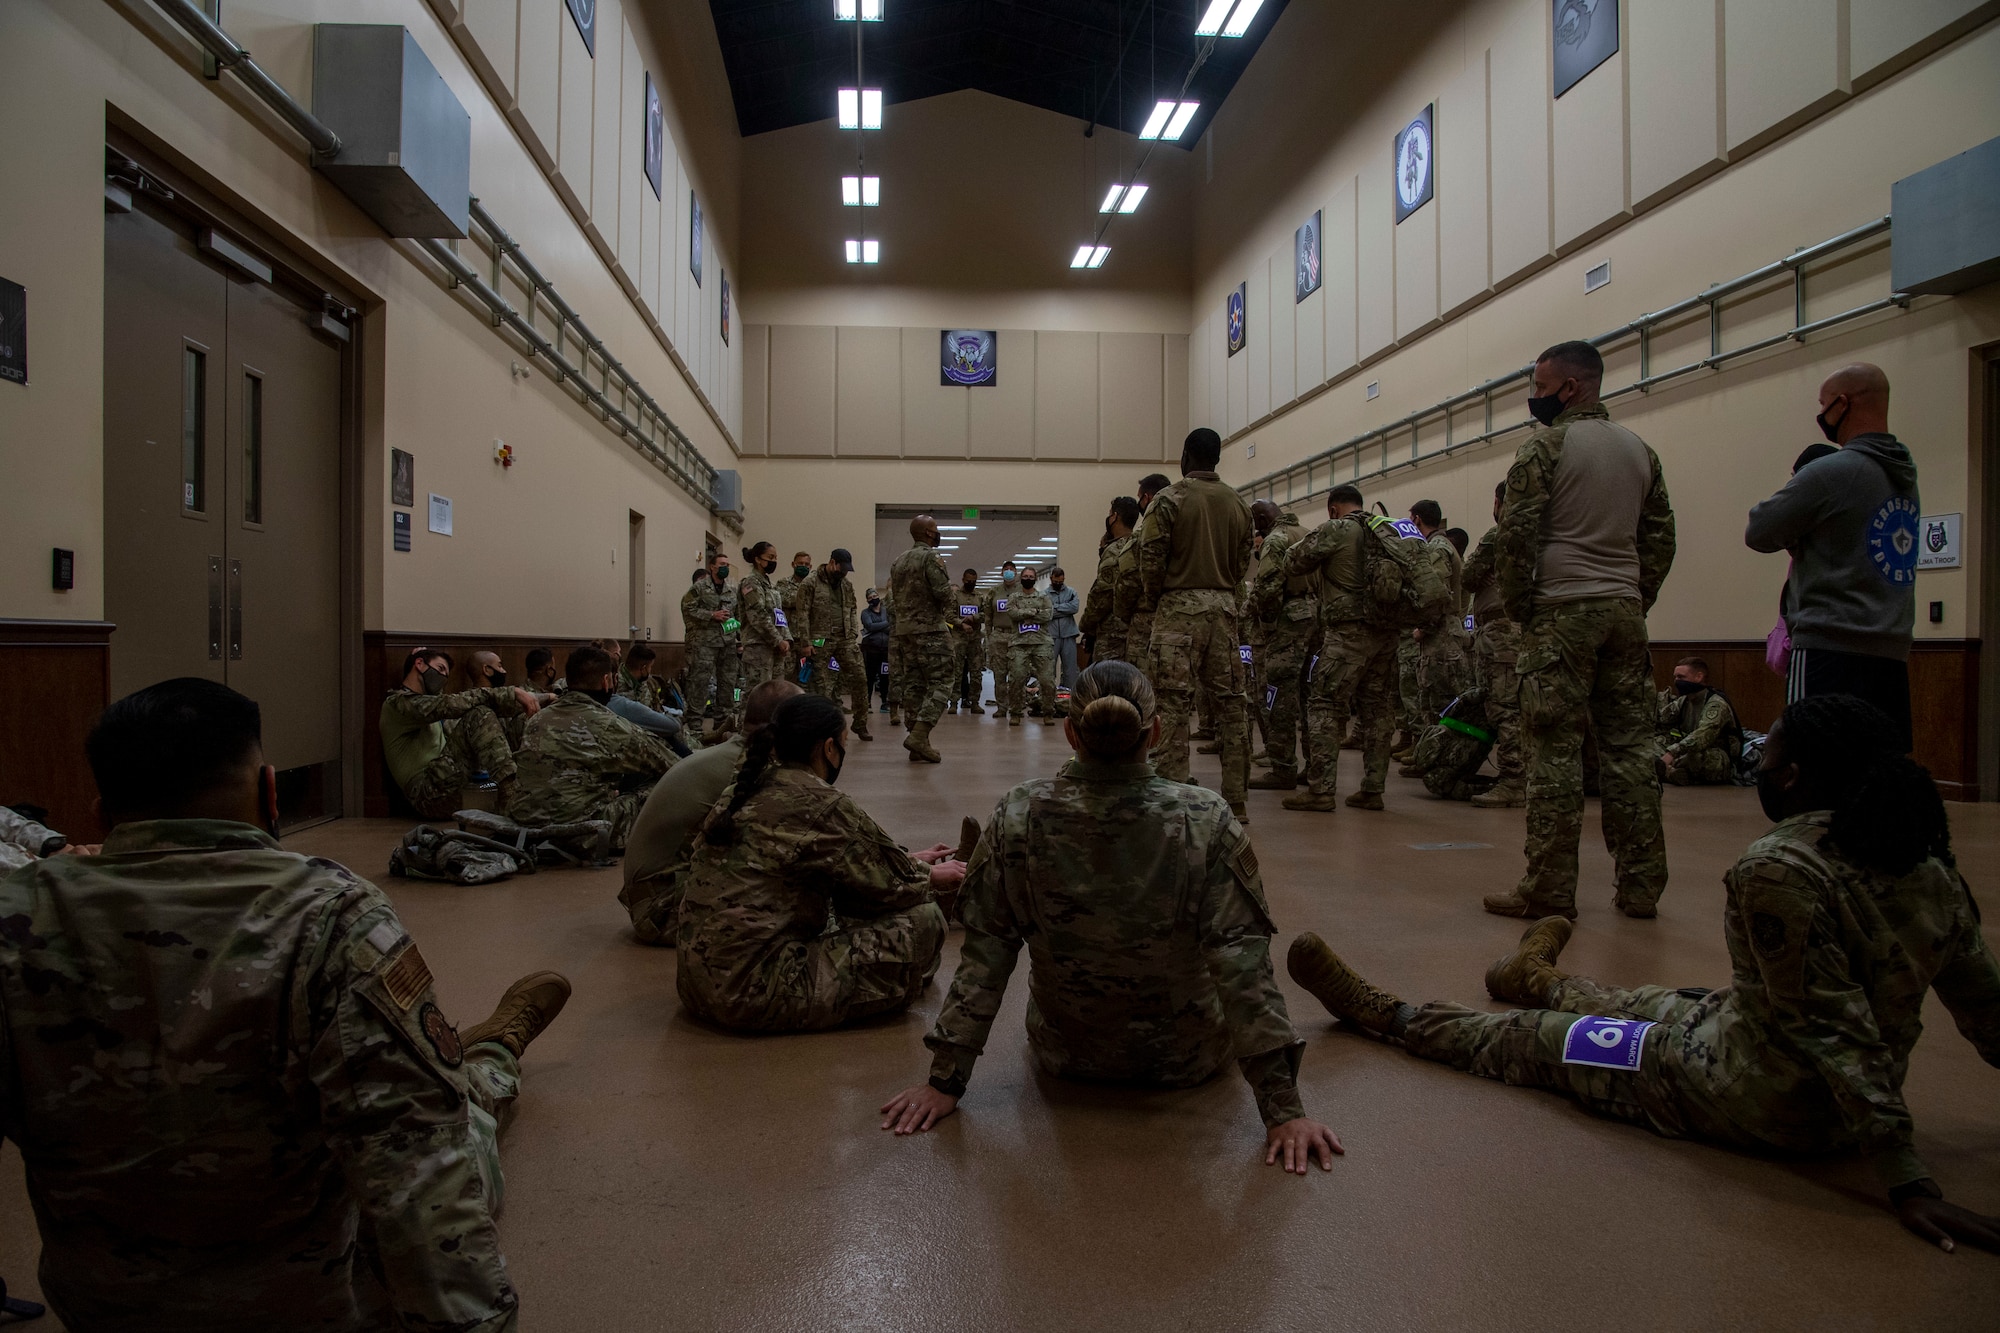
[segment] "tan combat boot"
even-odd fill
[[[1519,808],[1525,805],[1525,787],[1520,781],[1500,781],[1486,791],[1472,797],[1470,803],[1474,808],[1487,809]]]
[[[1550,910],[1531,903],[1514,890],[1503,893],[1488,895],[1482,899],[1482,906],[1487,912],[1499,915],[1523,918],[1550,916]],[[1578,917],[1574,906],[1554,913],[1572,921]]]
[[[1324,940],[1310,931],[1295,937],[1288,952],[1287,969],[1291,978],[1316,998],[1338,1019],[1382,1036],[1398,1035],[1397,1012],[1403,1001],[1372,986],[1334,953]]]
[[[1207,755],[1221,753],[1222,745],[1219,740],[1211,740],[1200,744],[1195,747],[1195,753]]]
[[[1555,968],[1555,962],[1572,935],[1573,925],[1563,916],[1549,916],[1538,921],[1523,934],[1516,950],[1492,963],[1485,975],[1486,988],[1492,997],[1503,1002],[1538,1008],[1547,1007],[1552,987],[1568,975]]]
[[[1251,789],[1292,791],[1301,780],[1299,774],[1294,770],[1282,770],[1274,767],[1268,774],[1261,774],[1250,779],[1246,785]]]
[[[1356,791],[1346,798],[1345,804],[1352,808],[1374,811],[1382,811],[1384,807],[1382,792]]]
[[[1233,816],[1237,819],[1240,824],[1248,824],[1250,820],[1246,802],[1230,802],[1229,807]]]
[[[1284,809],[1304,811],[1333,812],[1338,809],[1338,801],[1333,793],[1317,793],[1307,790],[1284,798],[1281,804]]]
[[[506,1047],[518,1060],[533,1040],[541,1034],[563,1009],[572,992],[570,981],[555,971],[542,971],[525,976],[508,986],[490,1018],[459,1033],[460,1046],[467,1048],[482,1042],[497,1042]]]
[[[903,742],[903,747],[909,752],[911,761],[921,761],[933,763],[941,763],[941,755],[928,744],[932,727],[919,721],[912,729]]]

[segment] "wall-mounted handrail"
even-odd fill
[[[339,136],[304,107],[255,62],[249,53],[190,0],[153,0],[168,16],[187,32],[214,59],[218,68],[230,70],[308,141],[318,155],[329,159],[337,156],[342,146]]]
[[[1900,292],[1809,323],[1803,319],[1805,271],[1809,264],[1890,231],[1893,219],[1886,215],[1621,325],[1587,341],[1601,349],[1635,336],[1639,339],[1640,377],[1632,382],[1599,395],[1606,401],[1655,386],[1786,342],[1802,342],[1807,336],[1892,307],[1907,308],[1914,298]],[[1236,489],[1247,498],[1269,498],[1286,504],[1311,497],[1341,483],[1381,476],[1477,446],[1534,424],[1530,418],[1496,426],[1492,419],[1494,395],[1531,378],[1532,365],[1505,373],[1262,476]],[[1794,283],[1794,322],[1792,328],[1739,347],[1721,347],[1720,308],[1726,298],[1788,274]],[[1651,336],[1655,329],[1705,307],[1710,313],[1710,354],[1663,372],[1651,372]],[[1468,404],[1482,401],[1486,404],[1485,430],[1467,438],[1453,438],[1453,414]],[[1419,447],[1424,423],[1442,418],[1444,444],[1427,452]],[[1410,434],[1410,456],[1392,461],[1388,456],[1391,437]],[[1378,444],[1383,453],[1379,465],[1363,471],[1361,453]]]

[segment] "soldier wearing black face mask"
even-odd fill
[[[1673,689],[1659,693],[1657,713],[1658,736],[1662,751],[1659,763],[1663,781],[1676,785],[1720,784],[1732,781],[1742,749],[1742,731],[1728,697],[1709,683],[1706,661],[1688,656],[1675,665]]]
[[[497,685],[448,694],[444,690],[453,662],[449,653],[418,647],[406,655],[403,682],[384,699],[379,722],[385,760],[398,787],[423,818],[447,818],[463,805],[462,790],[478,773],[486,773],[497,786],[504,807],[517,790],[515,762],[504,719],[534,715],[542,698],[522,689]]]

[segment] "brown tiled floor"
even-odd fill
[[[899,1142],[875,1130],[874,1107],[927,1068],[921,1041],[958,953],[915,1013],[858,1030],[794,1038],[740,1039],[696,1026],[676,1010],[672,955],[633,944],[615,900],[617,873],[560,872],[474,890],[382,880],[422,943],[449,1013],[472,1022],[516,974],[555,965],[576,981],[576,1000],[526,1060],[526,1092],[505,1146],[510,1191],[502,1230],[529,1330],[746,1329],[1661,1329],[1995,1328],[2000,1257],[1931,1250],[1899,1230],[1860,1163],[1786,1164],[1668,1140],[1593,1118],[1556,1097],[1463,1076],[1332,1028],[1318,1005],[1284,982],[1305,1053],[1306,1105],[1343,1135],[1349,1153],[1330,1175],[1290,1178],[1257,1164],[1261,1133],[1248,1092],[1232,1073],[1190,1093],[1143,1094],[1065,1086],[1035,1076],[1025,1057],[1019,977],[961,1113],[929,1136]],[[1480,912],[1476,899],[1519,873],[1522,813],[1442,804],[1392,777],[1387,813],[1287,814],[1273,793],[1253,792],[1253,833],[1282,936],[1315,928],[1375,979],[1409,997],[1484,1002],[1480,975],[1520,927]],[[1665,798],[1673,881],[1657,922],[1631,922],[1609,910],[1609,864],[1592,826],[1584,850],[1583,916],[1565,966],[1616,983],[1720,984],[1728,977],[1718,918],[1721,872],[1765,825],[1750,790],[1669,790]],[[843,782],[891,832],[913,845],[953,839],[960,814],[984,816],[1012,782],[1051,771],[1067,752],[1058,729],[996,725],[991,717],[946,719],[937,736],[944,766],[910,765],[887,728],[852,748]],[[1954,1199],[2000,1213],[2000,1083],[1935,1005],[1907,1083],[1921,1148]],[[31,1292],[35,1243],[16,1150],[0,1153],[0,1271]],[[292,844],[380,876],[400,825],[356,820],[300,834]],[[1952,806],[1963,865],[1991,908],[2000,867],[2000,806]],[[1436,841],[1492,844],[1465,850],[1416,851]]]

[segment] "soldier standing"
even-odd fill
[[[1526,798],[1520,718],[1520,678],[1516,670],[1520,630],[1508,616],[1499,592],[1495,560],[1499,532],[1498,523],[1507,485],[1504,480],[1496,486],[1493,508],[1494,526],[1485,533],[1464,566],[1463,585],[1472,598],[1476,679],[1483,691],[1485,711],[1494,735],[1492,758],[1498,777],[1492,787],[1470,798],[1477,808],[1514,808],[1524,805]]]
[[[851,578],[853,558],[845,548],[833,549],[828,563],[808,579],[800,595],[803,626],[800,632],[814,666],[808,688],[811,693],[836,700],[844,690],[853,716],[853,734],[862,741],[873,741],[868,722],[867,682],[860,646],[859,614]]]
[[[771,679],[790,676],[792,637],[790,619],[782,604],[782,596],[770,579],[777,560],[773,544],[765,540],[743,551],[752,571],[738,585],[738,611],[742,644],[742,690],[746,692]]]
[[[1051,1076],[1185,1088],[1212,1078],[1234,1056],[1267,1129],[1265,1161],[1303,1175],[1312,1156],[1327,1170],[1341,1146],[1329,1128],[1305,1117],[1296,1081],[1303,1044],[1293,1032],[1268,954],[1272,926],[1249,837],[1213,793],[1154,775],[1145,760],[1160,727],[1153,689],[1132,665],[1106,661],[1082,673],[1064,731],[1077,754],[1056,777],[1022,783],[1004,796],[972,854],[959,904],[966,931],[962,959],[927,1045],[934,1054],[928,1084],[903,1091],[882,1108],[882,1127],[903,1134],[923,1132],[956,1109],[984,1047],[1021,948],[1031,954],[1029,1043],[1038,1065]]]
[[[936,550],[940,538],[934,518],[921,514],[911,522],[910,531],[915,544],[895,561],[890,574],[896,609],[891,646],[900,653],[901,689],[906,722],[911,729],[903,744],[913,760],[941,763],[941,756],[929,743],[931,734],[950,697],[953,660],[950,629],[957,607],[941,555]]]
[[[994,675],[994,699],[997,712],[1004,717],[1009,711],[1012,695],[1009,682],[1012,665],[1012,648],[1017,629],[1015,617],[1011,609],[1023,590],[1015,562],[1003,561],[1000,584],[992,590],[984,605],[984,619],[990,664]]]
[[[1724,933],[1733,971],[1731,985],[1697,995],[1663,986],[1616,988],[1559,972],[1555,963],[1573,928],[1559,915],[1542,920],[1486,972],[1486,988],[1498,1000],[1531,1007],[1493,1014],[1442,1002],[1413,1007],[1371,986],[1313,934],[1297,937],[1287,959],[1290,975],[1338,1016],[1420,1055],[1481,1076],[1566,1094],[1599,1114],[1671,1136],[1784,1155],[1857,1152],[1868,1160],[1905,1227],[1949,1252],[1959,1240],[2000,1252],[2000,1221],[1948,1203],[1913,1146],[1913,1121],[1902,1088],[1931,989],[1988,1065],[2000,1066],[2000,965],[1982,938],[1975,902],[1951,855],[1949,824],[1930,774],[1900,754],[1901,735],[1885,714],[1853,696],[1824,695],[1789,705],[1767,740],[1759,771],[1759,801],[1776,826],[1752,844],[1725,877]]]
[[[1139,521],[1139,503],[1134,497],[1120,496],[1113,500],[1107,520],[1108,541],[1101,550],[1095,579],[1089,591],[1079,627],[1088,642],[1092,662],[1128,659],[1128,626],[1116,607],[1116,586],[1119,563],[1134,543],[1133,528]]]
[[[109,833],[100,853],[41,860],[0,882],[0,1138],[19,1146],[41,1236],[41,1288],[68,1328],[202,1328],[206,1330],[517,1327],[518,1305],[492,1220],[504,1193],[497,1139],[520,1090],[522,1052],[561,1011],[571,988],[556,972],[533,973],[510,986],[490,1019],[460,1031],[442,1013],[424,957],[379,889],[332,861],[283,851],[276,840],[277,774],[264,762],[258,704],[218,683],[185,677],[151,686],[111,705],[86,744]]]
[[[735,591],[727,582],[728,566],[718,552],[711,552],[704,568],[695,572],[689,591],[682,598],[681,611],[688,652],[689,692],[687,702],[690,713],[732,724],[736,713],[736,667],[733,632],[727,627],[734,618]]]
[[[1345,802],[1352,808],[1382,810],[1393,724],[1396,630],[1378,620],[1367,575],[1374,536],[1365,529],[1362,493],[1353,485],[1340,485],[1328,493],[1328,521],[1288,548],[1283,569],[1288,577],[1317,576],[1317,606],[1322,643],[1316,663],[1309,660],[1306,748],[1307,791],[1284,798],[1286,809],[1328,812],[1335,810],[1338,755],[1348,719],[1358,707],[1364,767],[1361,785]]]
[[[1252,520],[1265,530],[1251,597],[1251,613],[1264,627],[1265,752],[1271,771],[1248,782],[1251,788],[1291,791],[1300,783],[1299,725],[1304,699],[1306,665],[1316,653],[1320,635],[1315,580],[1309,575],[1293,575],[1285,570],[1289,550],[1305,537],[1298,517],[1265,499],[1252,504]]]
[[[596,647],[573,650],[566,665],[566,692],[531,719],[518,761],[520,788],[506,812],[520,823],[536,825],[594,820],[610,821],[614,848],[623,850],[630,828],[655,781],[673,765],[676,756],[661,740],[609,711],[612,663],[609,654]]]
[[[955,714],[961,709],[973,715],[985,715],[979,701],[984,682],[987,649],[982,625],[983,600],[977,585],[977,570],[965,569],[956,599],[956,615],[953,638],[954,656],[954,697],[949,709]]]
[[[1189,777],[1188,727],[1197,688],[1206,687],[1212,699],[1221,747],[1221,792],[1238,818],[1244,820],[1249,761],[1248,730],[1236,610],[1238,595],[1250,561],[1253,531],[1247,504],[1215,474],[1222,442],[1212,428],[1192,430],[1183,445],[1182,478],[1153,498],[1139,543],[1143,605],[1152,611],[1150,674],[1161,701],[1162,741],[1156,760],[1161,776],[1184,783]]]
[[[1518,668],[1527,763],[1527,869],[1516,892],[1487,896],[1485,909],[1506,916],[1574,916],[1583,802],[1582,744],[1586,716],[1594,730],[1599,755],[1604,836],[1616,866],[1614,904],[1629,917],[1652,918],[1667,881],[1654,736],[1652,672],[1645,619],[1673,562],[1676,524],[1657,455],[1637,435],[1613,423],[1598,400],[1603,362],[1589,343],[1571,342],[1552,347],[1537,359],[1530,410],[1543,425],[1520,446],[1508,477],[1495,559],[1503,602],[1522,632]]]
[[[1137,497],[1141,515],[1133,529],[1133,540],[1119,558],[1115,586],[1114,613],[1127,624],[1127,659],[1151,678],[1152,674],[1151,635],[1155,612],[1145,595],[1140,563],[1140,549],[1145,527],[1145,515],[1156,496],[1171,484],[1163,474],[1154,473],[1139,480]]]
[[[804,599],[813,570],[812,556],[807,551],[795,552],[791,568],[791,578],[776,583],[781,599],[781,605],[791,625],[798,626],[804,615]],[[801,659],[802,653],[793,653],[794,664]],[[794,637],[795,647],[804,635],[798,635]]]
[[[1727,696],[1709,685],[1707,663],[1699,657],[1685,657],[1676,664],[1672,689],[1659,693],[1657,711],[1658,739],[1662,749],[1660,763],[1663,780],[1674,785],[1722,784],[1732,782],[1742,750],[1742,730]]]
[[[1032,675],[1037,682],[1042,725],[1053,725],[1058,682],[1052,636],[1053,605],[1050,596],[1036,589],[1036,571],[1031,567],[1021,569],[1021,590],[1011,599],[1005,615],[1014,628],[1008,648],[1010,654],[1008,712],[1010,725],[1019,725],[1027,710],[1026,697],[1027,680]]]
[[[1441,507],[1433,500],[1420,500],[1410,509],[1410,516],[1425,538],[1425,552],[1449,593],[1444,613],[1432,623],[1412,630],[1415,646],[1414,670],[1417,705],[1417,735],[1430,727],[1467,683],[1464,627],[1463,558],[1445,528]]]

